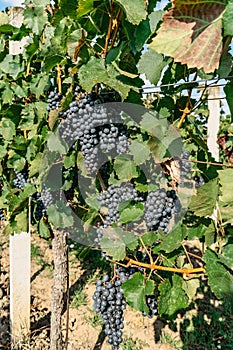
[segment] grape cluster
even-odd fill
[[[93,296],[94,304],[94,308],[95,312],[100,313],[105,327],[105,333],[108,337],[108,341],[112,346],[112,350],[118,350],[119,346],[122,341],[122,330],[124,327],[124,318],[123,314],[126,307],[126,302],[124,298],[123,290],[121,288],[121,280],[110,281],[109,276],[105,275],[102,280],[98,280],[96,286],[96,290]]]
[[[5,221],[5,217],[4,210],[2,209],[0,209],[0,221]]]
[[[62,94],[58,92],[56,87],[54,90],[49,93],[47,101],[48,105],[47,107],[47,111],[56,110],[58,110],[60,103],[60,102],[62,98]]]
[[[155,231],[162,229],[166,234],[168,231],[168,226],[172,216],[175,212],[178,200],[176,194],[174,190],[168,191],[164,189],[160,189],[158,190],[149,192],[147,198],[145,205],[145,212],[144,216],[147,227]]]
[[[190,153],[187,151],[185,150],[181,153],[180,157],[181,161],[180,162],[180,183],[183,184],[186,178],[191,174],[191,170],[192,166],[191,162],[188,161],[190,156]]]
[[[200,176],[196,175],[196,177],[195,175],[193,179],[195,182],[195,188],[197,189],[203,185],[204,185],[205,182],[202,176]]]
[[[24,171],[20,172],[15,172],[15,176],[16,175],[13,181],[14,186],[19,189],[22,190],[23,190],[23,189],[25,185],[25,184],[29,182],[29,179],[27,173]]]
[[[102,228],[106,228],[113,223],[118,221],[120,217],[118,207],[122,202],[131,201],[142,201],[142,198],[138,196],[138,194],[134,187],[131,183],[125,183],[120,186],[110,185],[107,190],[101,193],[97,198],[100,203],[101,207],[106,211],[105,219],[101,227],[97,228],[97,237],[94,242],[99,246],[99,241],[103,236],[103,232]]]
[[[44,187],[40,193],[36,193],[36,204],[35,215],[35,219],[38,221],[43,217],[46,215],[46,211],[49,206],[53,203],[53,197],[51,193],[48,188]]]
[[[96,172],[103,163],[104,157],[103,155],[111,151],[114,153],[113,156],[126,152],[129,145],[126,127],[122,123],[121,115],[115,111],[110,111],[104,106],[96,93],[92,93],[88,94],[80,92],[80,87],[76,87],[74,94],[75,99],[70,104],[68,109],[62,115],[63,120],[59,127],[59,131],[61,136],[66,142],[74,144],[77,141],[79,141],[87,170],[92,173]]]
[[[152,318],[156,315],[158,314],[158,305],[155,295],[149,295],[151,296],[146,296],[146,303],[149,309],[149,313],[144,312],[143,310],[142,315],[142,316],[150,318]]]

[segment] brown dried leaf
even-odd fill
[[[163,17],[163,22],[155,37],[149,47],[158,52],[173,57],[175,61],[186,65],[190,68],[203,68],[206,73],[212,72],[218,68],[222,49],[222,15],[225,9],[226,1],[224,0],[216,2],[211,0],[187,0],[174,0],[173,5]]]

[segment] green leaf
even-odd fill
[[[10,19],[9,20],[9,16],[5,13],[6,12],[0,11],[0,26],[2,26],[8,24]]]
[[[49,226],[44,222],[43,218],[42,218],[39,223],[39,233],[40,237],[47,239],[50,238],[51,234],[50,233]]]
[[[225,12],[223,14],[223,22],[224,36],[232,36],[233,34],[233,27],[232,23],[233,13],[233,2],[230,0],[225,9]]]
[[[148,232],[147,232],[141,236],[141,238],[143,242],[145,245],[150,247],[151,246],[155,243],[157,239],[156,234],[152,231]]]
[[[92,195],[88,194],[88,197],[85,198],[85,202],[92,208],[93,208],[97,211],[100,210],[101,206],[99,201],[97,199],[95,195]]]
[[[232,275],[225,266],[221,263],[221,259],[219,259],[217,254],[209,249],[205,252],[205,253],[203,258],[206,263],[206,273],[208,277],[208,282],[211,289],[218,299],[231,298],[232,300],[233,290],[233,277]]]
[[[164,237],[162,241],[163,242],[158,245],[160,251],[164,251],[167,253],[169,253],[177,249],[181,246],[183,240],[187,235],[187,228],[183,225],[179,225],[176,227],[165,236]]]
[[[148,308],[146,304],[146,298],[145,300],[146,295],[153,295],[154,293],[154,282],[151,280],[145,280],[143,275],[141,273],[137,272],[132,277],[122,284],[122,288],[124,292],[124,295],[128,304],[134,309],[143,312],[141,311],[149,312]]]
[[[225,94],[226,94],[226,99],[230,110],[231,116],[231,120],[233,123],[233,101],[232,97],[233,91],[233,87],[230,81],[227,85],[225,85],[223,89]]]
[[[158,301],[159,301],[158,310],[160,315],[164,315],[170,317],[175,316],[175,315],[179,310],[184,309],[189,305],[189,299],[182,287],[183,278],[175,274],[174,274],[172,278],[172,285],[168,279],[167,279],[159,285],[159,287],[160,295]]]
[[[20,213],[16,215],[12,223],[11,222],[11,226],[14,232],[19,233],[23,232],[27,232],[28,228],[28,214],[26,209],[20,212]]]
[[[131,249],[136,248],[137,244],[137,239],[134,234],[133,232],[129,232],[121,230],[120,228],[113,224],[113,228],[103,229],[103,237],[100,242],[101,248],[104,251],[109,255],[113,257],[114,260],[122,260],[125,258],[126,254],[126,246],[130,246]]]
[[[122,222],[124,224],[132,222],[139,221],[141,218],[144,212],[144,207],[142,203],[137,203],[133,205],[128,205],[126,208],[121,211],[120,216],[120,222]]]
[[[233,243],[231,239],[228,244],[223,247],[222,250],[221,255],[219,255],[219,258],[224,265],[232,270],[233,270]]]
[[[156,11],[154,11],[149,15],[147,19],[143,21],[136,27],[134,35],[135,39],[135,46],[137,50],[137,51],[141,51],[143,47],[149,38],[154,32],[159,22],[162,18],[162,16],[164,13],[164,11],[160,10]]]
[[[71,210],[69,206],[68,208],[62,201],[57,201],[57,204],[55,205],[50,205],[47,209],[48,220],[57,228],[62,228],[71,227],[73,224],[73,218],[71,214]]]
[[[3,118],[1,122],[0,123],[0,133],[3,137],[4,139],[9,141],[13,140],[14,136],[16,135],[16,131],[15,124],[9,119]]]
[[[213,244],[215,240],[216,230],[214,223],[214,222],[211,221],[210,225],[206,228],[205,233],[205,242],[208,247],[212,245]]]
[[[61,154],[66,154],[67,152],[66,148],[62,141],[62,140],[59,139],[58,135],[56,135],[50,131],[49,136],[47,143],[48,149],[52,152],[57,152]]]
[[[130,143],[130,148],[129,146],[130,151],[133,156],[134,161],[136,165],[142,164],[147,160],[148,160],[150,156],[150,152],[146,145],[142,142],[136,141],[137,140],[132,140]]]
[[[191,198],[191,203],[190,201],[189,209],[194,212],[195,215],[200,216],[208,216],[212,215],[213,211],[216,206],[216,203],[218,195],[218,179],[214,178],[199,188],[197,190],[197,194]]]
[[[197,290],[200,286],[200,280],[197,278],[193,278],[189,280],[183,280],[182,285],[182,287],[183,289],[190,299],[193,299],[195,297]]]
[[[19,74],[23,72],[25,67],[24,65],[24,61],[21,62],[21,56],[19,55],[13,55],[7,54],[4,59],[0,62],[0,70],[1,70],[7,74],[8,74],[14,79],[16,79],[17,78]]]
[[[219,170],[217,171],[219,175],[220,188],[221,192],[219,199],[226,204],[233,204],[233,197],[232,184],[233,174],[233,170],[229,168],[230,169]]]
[[[79,0],[78,3],[77,16],[78,18],[82,17],[90,12],[94,7],[94,0]]]
[[[44,7],[40,6],[42,7],[37,7],[32,9],[30,8],[26,8],[24,11],[24,23],[26,27],[27,28],[31,29],[31,31],[37,35],[39,35],[41,34],[44,27],[47,22],[48,19],[47,14],[44,9]]]
[[[129,155],[121,155],[117,157],[116,156],[114,163],[114,169],[116,173],[120,180],[124,181],[128,181],[132,179],[132,178],[136,178],[139,174],[139,172],[135,164]]]
[[[99,59],[92,56],[90,60],[84,65],[79,69],[78,73],[80,84],[83,88],[85,90],[90,92],[94,86],[98,83],[102,83],[107,85],[118,92],[121,96],[123,100],[127,97],[130,90],[132,86],[125,84],[118,79],[120,76],[119,72],[116,70],[112,64],[105,66],[104,59]]]
[[[152,84],[157,85],[160,79],[163,68],[170,62],[165,60],[162,54],[160,54],[154,51],[155,50],[148,49],[140,58],[138,67],[139,73],[143,74],[144,73],[146,77],[150,82]]]
[[[122,6],[125,11],[127,19],[127,20],[133,24],[137,25],[144,19],[146,19],[147,13],[146,8],[146,4],[144,0],[126,0],[128,1],[121,0],[117,0],[117,4],[118,3]]]

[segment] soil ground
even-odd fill
[[[183,316],[179,315],[173,324],[165,324],[159,317],[150,319],[127,307],[125,314],[125,327],[123,333],[124,341],[119,350],[163,350],[186,349],[190,350],[233,349],[233,347],[223,347],[210,344],[217,344],[214,339],[208,346],[205,340],[200,340],[202,335],[198,336],[198,331],[209,332],[211,325],[211,316],[203,315],[202,323],[197,324],[197,332],[189,333],[192,337],[185,341],[187,333],[193,331],[193,320],[197,320],[197,309],[193,307]],[[101,320],[92,309],[93,302],[92,298],[95,288],[95,283],[100,272],[97,267],[94,272],[87,264],[82,264],[75,255],[75,250],[69,254],[69,272],[70,298],[69,321],[69,334],[68,349],[83,350],[111,350],[103,331]],[[50,350],[50,308],[53,279],[53,256],[51,246],[48,241],[41,239],[34,232],[31,237],[32,256],[31,265],[31,328],[29,337],[22,340],[21,344],[16,349]],[[10,349],[9,294],[9,238],[3,235],[0,230],[0,350]],[[202,295],[199,301],[200,307],[209,308],[208,313],[214,312],[219,305],[216,300],[205,300]],[[66,332],[67,315],[64,311],[63,320],[64,337]],[[179,325],[183,325],[188,322],[182,331]],[[195,348],[195,342],[199,344]]]

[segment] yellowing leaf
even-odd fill
[[[155,37],[149,47],[158,52],[173,57],[175,61],[183,64],[187,64],[189,68],[203,68],[206,73],[212,72],[218,68],[222,49],[222,15],[225,9],[225,1],[214,2],[210,0],[202,1],[177,1],[173,0],[173,5],[163,17],[163,22]]]

